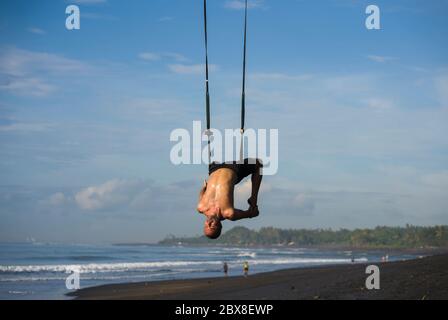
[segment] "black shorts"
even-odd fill
[[[223,168],[232,169],[235,173],[237,178],[235,184],[237,184],[243,180],[246,177],[256,172],[257,168],[262,167],[262,164],[260,160],[250,159],[244,159],[244,163],[240,163],[237,161],[222,163],[218,163],[214,162],[209,165],[209,175],[218,170]]]

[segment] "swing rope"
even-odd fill
[[[208,44],[207,21],[207,0],[204,0],[204,20],[205,52],[206,64],[205,62],[206,76],[206,81],[205,79],[206,87],[206,128],[205,134],[208,138],[208,155],[209,163],[211,163],[211,149],[210,145],[213,134],[211,130],[211,118],[210,105],[209,82],[209,73],[208,50]],[[243,161],[244,148],[243,147],[244,143],[245,119],[245,111],[246,107],[245,98],[246,76],[246,58],[247,36],[247,28],[248,6],[248,0],[245,0],[245,10],[244,33],[243,65],[242,93],[241,98],[241,123],[240,132],[241,136],[240,151],[240,161]]]
[[[211,162],[211,157],[210,140],[212,135],[211,128],[210,105],[209,84],[209,75],[208,52],[208,46],[207,23],[207,2],[208,1],[204,0],[204,27],[205,43],[206,65],[206,121],[206,130],[205,135],[207,135],[208,139],[208,155],[209,165]]]
[[[244,142],[245,120],[245,98],[246,76],[246,57],[247,35],[247,18],[248,4],[248,0],[246,0],[245,3],[245,12],[244,33],[244,37],[243,70],[242,90],[241,105],[241,125],[240,132],[241,136],[240,147],[240,162],[243,162],[244,152]]]
[[[244,38],[243,69],[242,91],[241,108],[241,131],[242,135],[244,133],[245,125],[245,94],[246,72],[246,56],[247,34],[247,18],[248,0],[246,0],[245,3],[245,13],[244,34]]]

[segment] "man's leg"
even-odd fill
[[[256,165],[256,169],[254,173],[253,173],[251,177],[252,187],[251,196],[249,200],[248,201],[251,208],[252,210],[253,206],[255,208],[257,207],[258,199],[258,195],[262,180],[261,169],[262,165],[260,161],[258,160],[257,159]]]

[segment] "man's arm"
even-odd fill
[[[204,183],[199,193],[199,200],[201,200],[203,195],[204,195],[205,192],[207,187],[207,182],[208,181],[204,180]]]
[[[257,207],[251,207],[251,208],[245,211],[238,209],[228,209],[223,212],[223,216],[224,218],[229,220],[234,221],[240,220],[248,218],[253,218],[259,215],[259,212]]]
[[[199,193],[199,197],[198,202],[197,211],[202,214],[204,208],[201,207],[201,201],[204,194],[206,190],[207,186],[207,182],[208,181],[204,180],[204,183]]]

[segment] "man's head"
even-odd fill
[[[206,220],[204,226],[204,233],[208,238],[212,239],[216,239],[220,236],[222,228],[222,225],[219,218],[216,216],[208,216]]]

